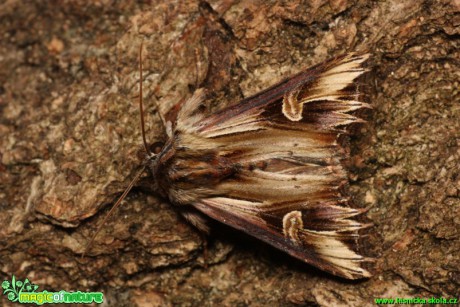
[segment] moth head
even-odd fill
[[[157,170],[158,161],[164,148],[165,144],[166,143],[161,141],[157,141],[155,142],[150,144],[142,151],[143,155],[143,162],[142,164],[144,168],[148,168],[151,172],[154,177]],[[156,191],[156,184],[154,184],[154,188]]]
[[[146,157],[148,160],[152,160],[156,158],[158,154],[162,151],[163,148],[165,143],[161,141],[156,141],[148,146],[149,152],[147,152]]]

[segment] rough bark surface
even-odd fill
[[[460,297],[460,1],[385,0],[243,1],[219,0],[201,1],[62,1],[57,5],[44,1],[30,1],[0,0],[0,251],[0,279],[28,278],[44,290],[103,290],[108,306],[190,306],[341,305],[362,306],[373,305],[376,297]],[[216,224],[210,238],[204,238],[181,218],[167,202],[148,191],[148,177],[125,199],[124,204],[108,222],[85,258],[80,258],[81,253],[111,204],[125,188],[137,169],[141,142],[137,101],[138,93],[138,51],[142,40],[144,48],[144,94],[149,142],[161,140],[165,135],[159,116],[190,95],[197,87],[205,87],[210,93],[206,113],[231,104],[313,64],[347,51],[367,51],[371,53],[373,70],[369,77],[370,100],[374,108],[368,124],[352,139],[351,192],[357,206],[370,208],[367,216],[376,225],[368,230],[367,253],[376,257],[375,275],[366,281],[350,282],[325,274],[243,234]]]

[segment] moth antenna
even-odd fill
[[[142,89],[143,79],[142,58],[143,41],[141,41],[141,43],[139,51],[139,71],[140,75],[139,86],[139,104],[140,110],[141,126],[141,130],[143,142],[146,153],[150,156],[152,155],[152,154],[147,144],[146,138],[145,127],[144,113],[143,104],[143,87]]]
[[[103,220],[101,224],[86,246],[83,252],[81,257],[83,258],[88,251],[97,236],[101,232],[102,226],[106,223],[108,219],[119,206],[124,199],[130,191],[134,185],[139,179],[143,172],[145,171],[146,165],[144,164],[141,169],[137,172],[135,176],[131,181],[128,186],[123,193],[112,207]],[[143,103],[143,87],[142,89],[143,80],[142,57],[143,41],[141,41],[139,52],[139,70],[140,74],[139,87],[139,101],[141,124],[141,128],[143,143],[145,150],[149,157],[151,157],[154,155],[150,150],[147,143],[146,139],[145,126],[144,114]],[[164,124],[164,120],[158,110],[158,112]]]
[[[128,186],[123,193],[112,207],[105,217],[95,233],[87,244],[84,251],[83,252],[81,258],[83,258],[89,250],[89,249],[97,236],[100,232],[102,228],[102,227],[113,213],[120,205],[121,203],[130,191],[134,185],[139,179],[142,174],[145,170],[146,166],[144,164],[141,169],[137,172],[135,176],[131,181]]]

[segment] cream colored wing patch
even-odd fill
[[[324,71],[319,74],[319,78],[310,84],[307,83],[308,87],[303,84],[296,89],[288,92],[284,95],[282,107],[283,114],[291,121],[299,121],[303,118],[302,114],[305,104],[312,101],[326,100],[339,102],[343,100],[346,105],[346,109],[339,112],[341,113],[351,111],[365,106],[366,104],[352,99],[355,97],[346,97],[340,92],[353,83],[353,81],[367,70],[361,64],[368,59],[369,54],[360,55],[350,54],[335,63],[332,61],[330,66]]]

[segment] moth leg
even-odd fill
[[[200,233],[207,235],[209,235],[210,231],[209,223],[209,219],[201,213],[196,211],[193,211],[185,209],[180,209],[179,211],[182,216],[191,224],[200,231]]]
[[[208,242],[207,237],[210,232],[209,222],[209,218],[199,212],[185,209],[178,210],[184,218],[191,224],[198,229],[203,243],[203,255],[204,269],[208,268]]]
[[[204,233],[200,232],[201,238],[202,236],[203,248],[203,264],[205,269],[209,268],[208,267],[208,239],[206,235]]]

